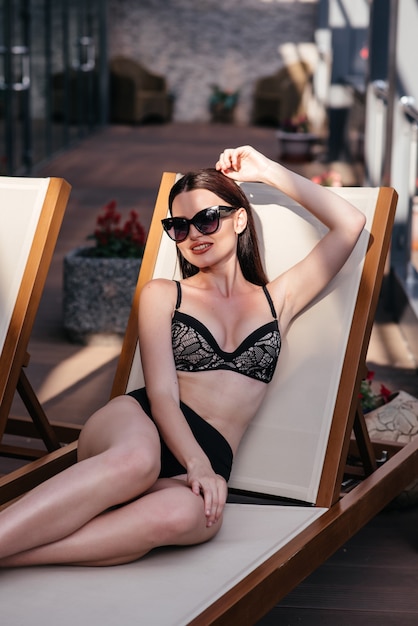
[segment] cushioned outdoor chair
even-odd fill
[[[332,190],[353,202],[367,217],[367,226],[349,260],[327,289],[293,324],[284,343],[278,367],[264,403],[241,444],[230,481],[231,495],[226,507],[223,526],[215,539],[201,546],[161,549],[134,563],[108,568],[53,567],[3,571],[0,598],[4,623],[25,623],[40,605],[48,607],[48,620],[70,626],[76,621],[112,624],[116,615],[123,624],[254,624],[294,587],[322,563],[411,482],[418,469],[418,442],[405,446],[378,469],[358,405],[359,388],[364,370],[367,348],[380,289],[396,203],[396,193],[391,189],[344,188]],[[254,206],[267,273],[274,276],[307,253],[325,230],[312,216],[281,193],[258,183],[243,185]],[[152,277],[178,277],[175,244],[163,235],[160,220],[167,215],[167,198],[176,174],[163,175],[131,314],[111,395],[116,395],[143,384],[137,341],[137,302],[142,285]],[[75,461],[77,443],[72,443],[0,481],[0,498],[3,503]],[[365,474],[348,494],[341,488],[349,446],[364,462]],[[354,426],[358,447],[349,441]]]
[[[278,127],[294,116],[306,114],[304,103],[304,96],[312,78],[313,71],[309,64],[303,61],[299,61],[282,67],[273,75],[261,78],[257,82],[254,90],[252,119],[255,124],[271,125]]]
[[[123,57],[116,57],[110,61],[110,108],[111,122],[134,124],[146,121],[170,121],[172,113],[172,97],[168,91],[165,78],[151,73],[135,60]]]

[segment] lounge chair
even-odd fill
[[[0,177],[0,388],[0,453],[19,457],[30,458],[44,454],[42,450],[1,443],[5,431],[19,435],[36,434],[42,438],[48,451],[60,448],[60,443],[43,410],[31,386],[24,369],[29,363],[28,343],[70,192],[70,186],[62,178],[37,178]],[[10,410],[16,390],[22,397],[33,423],[14,419],[9,416]]]
[[[230,480],[231,496],[226,508],[224,523],[218,535],[207,544],[189,547],[161,549],[134,563],[110,568],[88,568],[59,566],[5,571],[1,574],[0,599],[3,620],[13,626],[35,616],[39,606],[47,608],[49,621],[63,626],[90,622],[134,624],[254,624],[293,588],[321,564],[409,484],[418,471],[418,441],[395,453],[378,469],[358,405],[358,396],[389,243],[396,203],[396,192],[391,189],[342,188],[334,190],[356,204],[367,216],[367,227],[346,265],[328,288],[293,324],[284,343],[279,365],[263,405],[243,441]],[[277,191],[258,183],[243,185],[254,206],[268,275],[287,268],[309,249],[325,229],[303,209]],[[174,244],[162,235],[160,219],[167,215],[167,195],[177,175],[163,175],[132,310],[111,395],[118,395],[143,383],[137,344],[137,302],[142,285],[152,277],[176,278],[178,271]],[[72,443],[0,481],[0,502],[5,502],[75,461],[76,443]],[[347,494],[341,490],[353,425],[357,436],[359,455],[365,462],[365,474]]]

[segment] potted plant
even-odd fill
[[[115,337],[119,337],[124,334],[130,311],[145,244],[146,234],[136,212],[131,211],[125,223],[121,225],[121,215],[116,209],[116,202],[113,200],[104,206],[97,218],[95,232],[86,238],[94,241],[94,245],[77,248],[66,255],[64,259],[63,276],[63,326],[70,340],[85,344],[95,341],[103,342]]]
[[[212,93],[209,99],[209,108],[213,122],[232,123],[234,111],[239,97],[239,91],[232,91],[224,90],[217,85],[212,85]]]
[[[306,115],[296,115],[282,122],[276,134],[279,145],[279,158],[291,161],[298,162],[310,160],[312,156],[312,147],[314,142],[318,141],[318,136],[310,131],[308,119]]]

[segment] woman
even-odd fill
[[[146,388],[112,400],[88,420],[81,434],[78,448],[79,462],[46,482],[0,513],[0,566],[14,566],[56,563],[110,565],[131,562],[157,546],[194,544],[210,540],[220,529],[232,460],[242,436],[261,403],[276,366],[282,338],[293,318],[326,286],[347,260],[365,224],[364,216],[344,199],[284,168],[248,146],[223,151],[214,169],[186,175],[173,188],[170,195],[171,217],[162,221],[167,234],[175,240],[185,278],[179,282],[158,279],[149,282],[142,291],[139,312],[139,333]],[[268,282],[261,267],[250,204],[235,181],[260,181],[276,187],[298,202],[325,224],[329,230],[308,256],[283,274]]]

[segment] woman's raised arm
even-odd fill
[[[339,271],[350,255],[365,225],[365,215],[342,197],[323,186],[317,184],[304,177],[269,159],[250,146],[242,146],[234,149],[226,149],[220,156],[216,166],[224,175],[241,182],[263,182],[280,190],[305,208],[328,228],[328,232],[307,256],[296,265],[270,283],[270,289],[279,309],[282,328],[310,302],[311,302]]]

